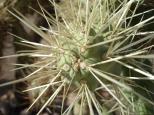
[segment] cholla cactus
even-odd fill
[[[35,50],[27,51],[28,53],[22,53],[18,56],[29,55],[27,56],[37,57],[37,61],[30,65],[22,65],[25,67],[36,69],[25,78],[1,85],[6,85],[23,81],[28,79],[30,88],[25,91],[31,91],[34,98],[34,101],[29,109],[36,104],[42,106],[38,113],[39,115],[45,107],[49,105],[50,106],[56,97],[62,95],[62,107],[61,114],[66,115],[71,114],[71,110],[79,112],[76,114],[88,114],[93,115],[96,113],[100,115],[111,115],[114,113],[121,115],[133,115],[146,113],[144,104],[138,107],[141,102],[140,98],[147,101],[152,104],[152,102],[135,91],[130,85],[134,85],[133,79],[145,80],[143,79],[153,80],[154,76],[143,68],[147,65],[143,62],[149,58],[153,58],[153,54],[149,54],[149,50],[154,46],[145,45],[150,41],[151,41],[154,35],[152,34],[136,39],[136,36],[143,34],[137,31],[150,21],[154,19],[154,17],[145,20],[141,20],[138,24],[131,26],[130,23],[135,16],[143,14],[135,14],[135,11],[131,11],[130,8],[132,4],[136,3],[136,9],[140,1],[134,0],[125,0],[121,1],[113,0],[67,0],[65,5],[63,7],[63,2],[59,5],[54,2],[51,2],[55,9],[55,18],[50,15],[47,11],[40,6],[42,10],[42,15],[46,20],[50,28],[40,28],[29,22],[30,21],[17,11],[15,12],[19,15],[10,12],[16,17],[39,35],[41,36],[44,41],[43,43],[36,43],[24,40],[20,41],[23,43],[31,47],[35,48]],[[65,101],[71,93],[74,95],[73,99],[67,109],[63,109]]]

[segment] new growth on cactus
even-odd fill
[[[30,47],[34,48],[34,50],[24,51],[15,56],[24,56],[37,57],[34,63],[29,65],[19,64],[23,66],[16,69],[27,68],[33,69],[33,72],[24,78],[0,85],[2,86],[27,80],[29,83],[29,88],[25,91],[31,91],[32,95],[31,95],[34,99],[29,109],[37,104],[40,108],[38,115],[42,112],[46,106],[52,106],[52,104],[57,97],[62,96],[61,110],[61,114],[66,115],[70,115],[72,111],[79,115],[87,114],[85,115],[111,115],[114,113],[117,115],[136,115],[137,112],[140,115],[146,113],[144,102],[154,103],[141,94],[134,90],[132,86],[136,85],[134,80],[154,80],[154,75],[149,71],[145,70],[145,66],[151,66],[144,62],[154,57],[150,54],[150,50],[153,46],[147,45],[153,38],[154,34],[149,34],[142,36],[140,30],[146,24],[154,19],[153,17],[143,20],[132,26],[131,22],[135,16],[142,15],[147,12],[139,14],[134,13],[141,1],[139,0],[75,0],[77,1],[69,0],[63,1],[59,4],[49,0],[55,9],[55,17],[51,15],[39,4],[43,13],[35,11],[45,18],[48,24],[48,28],[42,27],[38,27],[30,22],[30,21],[19,12],[15,10],[15,13],[8,11],[35,32],[43,38],[42,43],[36,43],[25,40],[21,40],[21,43]],[[68,103],[67,100],[72,93],[74,95],[73,100],[69,103],[68,108],[64,109],[64,103]],[[133,10],[130,9],[132,5],[136,5]],[[138,105],[142,102],[142,106]]]

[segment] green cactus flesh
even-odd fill
[[[134,37],[139,33],[138,30],[145,24],[153,19],[154,17],[144,20],[133,26],[130,26],[130,22],[135,15],[135,11],[130,11],[131,5],[136,2],[138,6],[139,0],[125,0],[121,2],[120,0],[97,0],[93,1],[89,0],[77,0],[77,3],[70,0],[67,0],[64,7],[58,5],[53,2],[51,3],[55,6],[56,19],[50,15],[48,16],[43,15],[49,24],[49,28],[46,33],[39,28],[27,21],[27,19],[18,12],[16,11],[22,18],[12,13],[15,16],[44,39],[45,44],[38,44],[26,41],[21,41],[23,42],[32,45],[37,49],[28,55],[38,58],[38,62],[34,63],[29,67],[39,67],[38,69],[29,75],[30,81],[31,87],[36,87],[37,91],[32,91],[35,96],[38,96],[32,105],[41,98],[43,106],[40,110],[39,113],[48,105],[51,103],[64,87],[69,89],[71,94],[73,89],[75,92],[77,89],[75,100],[78,102],[72,102],[69,108],[64,113],[68,114],[75,104],[81,101],[86,102],[90,112],[93,112],[92,107],[93,105],[99,115],[104,114],[102,108],[106,111],[109,110],[117,104],[115,111],[119,111],[125,115],[129,115],[129,111],[135,115],[135,109],[127,106],[135,103],[132,98],[135,97],[132,93],[139,96],[148,101],[129,86],[135,82],[130,77],[136,78],[135,77],[143,76],[147,78],[153,76],[153,75],[145,71],[143,67],[139,64],[137,66],[137,61],[143,62],[144,58],[136,60],[139,56],[144,57],[148,52],[149,45],[147,48],[138,45],[153,39],[153,35],[150,35],[138,40]],[[110,106],[99,100],[99,96],[96,96],[99,88],[108,92],[109,96],[107,98],[111,96],[114,102]],[[52,87],[49,94],[48,94],[50,98],[46,98],[40,97],[51,87]],[[134,74],[129,71],[133,71],[137,73],[132,76]],[[57,29],[52,29],[51,25]],[[61,20],[58,20],[60,16]],[[83,104],[81,103],[81,109]],[[143,109],[145,109],[143,105]]]

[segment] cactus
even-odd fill
[[[27,51],[15,56],[21,56],[26,55],[37,58],[33,64],[25,65],[21,68],[29,68],[34,71],[24,78],[0,85],[2,86],[27,80],[29,83],[29,88],[25,91],[31,91],[33,99],[34,99],[29,109],[35,105],[41,107],[37,114],[40,114],[46,106],[52,106],[54,101],[57,97],[62,96],[61,110],[61,114],[68,115],[73,111],[77,114],[88,114],[92,115],[96,114],[103,115],[110,115],[114,114],[121,115],[134,115],[137,113],[141,115],[147,114],[146,108],[144,103],[148,103],[153,104],[153,102],[135,90],[133,86],[138,86],[134,80],[154,80],[154,75],[144,68],[150,65],[144,62],[154,57],[149,52],[153,46],[148,45],[148,42],[152,40],[154,35],[150,33],[144,36],[140,36],[147,33],[138,31],[146,24],[154,19],[153,17],[143,20],[131,27],[131,20],[138,15],[142,15],[145,13],[139,14],[135,14],[135,10],[142,1],[138,0],[126,0],[122,1],[112,0],[79,0],[75,1],[69,0],[58,4],[54,2],[50,1],[55,9],[55,17],[51,16],[39,3],[42,13],[38,12],[38,13],[45,18],[50,28],[38,27],[30,22],[19,12],[15,10],[16,14],[8,11],[35,32],[42,37],[43,41],[42,43],[36,43],[25,40],[21,40],[21,43],[30,47],[34,48],[34,50]],[[68,99],[70,94],[74,94],[73,101],[69,102],[68,108],[64,109],[64,104]],[[130,10],[130,7],[135,3],[135,7],[134,11]],[[140,106],[141,102],[144,105]]]

